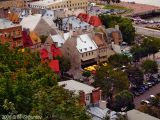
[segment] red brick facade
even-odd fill
[[[22,47],[23,46],[22,33],[22,27],[20,26],[16,26],[14,27],[2,29],[0,29],[0,42],[1,44],[8,43],[11,45],[9,46],[16,47]]]

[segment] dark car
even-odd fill
[[[144,84],[140,86],[140,88],[144,88],[146,90],[150,89],[148,88],[150,87],[146,84]]]
[[[146,90],[142,88],[138,88],[140,89],[137,89],[137,91],[139,94],[143,94],[145,91]]]
[[[152,84],[153,86],[157,83],[153,80],[149,80],[148,82]]]

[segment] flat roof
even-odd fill
[[[157,118],[144,113],[134,109],[127,112],[127,114],[128,120],[160,120],[160,119]]]
[[[0,18],[0,29],[4,29],[14,27],[19,26],[21,26],[13,23],[9,20],[2,18]]]
[[[30,5],[34,5],[45,6],[51,5],[55,3],[66,1],[67,0],[39,0],[41,1],[31,2]]]
[[[68,91],[73,91],[76,93],[74,94],[79,94],[79,91],[82,91],[86,93],[84,94],[92,93],[92,92],[95,88],[86,84],[78,82],[74,80],[66,80],[68,81],[64,81],[58,82],[58,85],[62,86],[60,85],[65,85],[64,88],[65,89],[70,90]]]

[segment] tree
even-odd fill
[[[117,93],[123,90],[124,90],[128,89],[129,85],[129,81],[126,73],[123,72],[119,70],[113,70],[113,68],[109,65],[107,66],[102,66],[98,69],[96,71],[95,80],[93,84],[95,87],[99,87],[103,90],[102,91],[104,98],[108,96],[112,96],[113,93]]]
[[[67,72],[71,67],[71,64],[69,59],[63,56],[61,57],[60,58],[59,56],[55,58],[58,59],[60,63],[60,68],[62,72],[63,74],[63,72]]]
[[[143,76],[143,72],[137,67],[129,67],[127,70],[128,77],[130,81],[133,85],[137,86],[137,87],[143,84],[144,79]]]
[[[132,24],[131,20],[127,19],[123,19],[121,23],[120,22],[119,27],[122,33],[123,39],[123,41],[128,42],[126,43],[130,44],[134,41],[135,33],[135,29]]]
[[[11,114],[18,114],[33,115],[42,116],[42,120],[49,120],[53,119],[62,120],[66,119],[67,120],[88,120],[90,119],[86,113],[85,109],[79,104],[79,98],[71,92],[65,90],[57,85],[57,75],[49,68],[47,64],[41,64],[39,56],[39,53],[31,53],[28,51],[21,52],[21,50],[15,49],[10,49],[8,45],[0,45],[0,116],[6,114],[4,115]]]
[[[118,112],[122,111],[126,111],[130,110],[134,108],[133,97],[133,95],[129,92],[126,90],[123,91],[115,95],[114,100],[114,110]]]
[[[36,95],[35,93],[34,100],[34,105],[31,114],[38,115],[42,116],[44,120],[51,120],[55,119],[60,120],[89,120],[90,118],[86,115],[85,110],[83,107],[78,104],[78,99],[74,94],[68,91],[63,89],[64,88],[57,86],[53,86],[55,87],[45,89],[45,90],[40,89]],[[75,104],[76,102],[77,104]]]
[[[156,73],[158,72],[158,66],[156,61],[150,60],[147,60],[143,61],[143,62],[141,66],[145,73],[153,73],[151,74]]]
[[[127,65],[131,60],[127,55],[119,54],[113,54],[115,55],[111,55],[108,59],[109,63],[115,67],[122,67],[122,65]]]
[[[126,73],[121,71],[122,70],[113,70],[113,71],[109,73],[109,77],[113,80],[113,84],[115,89],[115,93],[118,93],[124,90],[127,90],[129,87],[129,81]]]

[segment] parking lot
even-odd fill
[[[157,84],[141,95],[134,98],[135,109],[136,108],[137,110],[140,106],[141,100],[143,100],[148,99],[150,95],[157,95],[155,94],[160,93],[160,83],[158,84]]]

